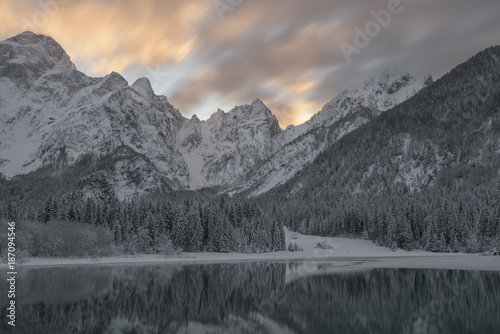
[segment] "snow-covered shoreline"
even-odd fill
[[[434,253],[423,251],[408,251],[398,250],[394,252],[387,248],[378,246],[367,240],[339,238],[328,238],[298,234],[286,230],[286,240],[297,244],[303,251],[294,252],[286,251],[254,254],[234,253],[211,253],[207,252],[187,253],[167,257],[162,255],[129,255],[95,258],[30,258],[27,262],[17,265],[25,268],[91,265],[137,265],[160,264],[200,264],[257,261],[303,261],[308,263],[308,267],[313,268],[312,263],[333,263],[332,270],[339,268],[345,269],[390,268],[413,268],[500,271],[500,256],[485,256],[477,254],[443,253]],[[315,247],[321,241],[326,241],[333,249],[320,249]],[[0,268],[6,268],[7,264],[1,263]],[[293,234],[298,239],[291,239]]]

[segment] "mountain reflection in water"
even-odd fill
[[[234,264],[130,266],[103,266],[25,269],[18,274],[16,302],[18,306],[15,333],[263,333],[500,333],[500,273],[444,270],[380,269],[352,272],[342,272],[287,280],[287,273],[297,264],[253,262]],[[2,298],[0,317],[6,319],[6,298]],[[12,329],[2,319],[0,328],[3,333]],[[1,291],[6,291],[6,284],[1,282]]]

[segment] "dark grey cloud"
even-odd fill
[[[211,74],[195,84],[191,80],[180,86],[173,96],[174,104],[178,97],[196,96],[213,90],[239,103],[246,103],[258,96],[268,104],[280,107],[282,124],[296,121],[304,110],[297,110],[294,105],[299,101],[311,101],[317,109],[344,89],[364,80],[388,67],[399,67],[405,69],[415,76],[431,74],[434,78],[439,77],[484,48],[498,43],[500,34],[500,2],[493,0],[469,1],[465,0],[417,1],[401,0],[402,13],[393,16],[389,24],[381,30],[359,54],[354,54],[350,63],[346,61],[339,46],[341,42],[354,44],[355,26],[363,29],[368,22],[375,20],[371,13],[387,9],[390,1],[384,0],[365,1],[287,0],[266,1],[262,0],[248,0],[228,14],[222,22],[215,14],[212,21],[208,20],[200,34],[201,43],[200,62],[210,67]],[[292,87],[311,81],[317,81],[310,89],[298,94]],[[276,91],[271,90],[268,85],[273,82],[277,83]],[[185,102],[179,97],[180,109]]]

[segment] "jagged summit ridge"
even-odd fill
[[[262,101],[256,100],[249,105],[243,105],[237,106],[227,113],[220,109],[206,121],[201,121],[197,118],[193,118],[187,121],[177,134],[177,142],[181,153],[189,168],[189,184],[191,189],[198,189],[206,187],[212,187],[233,188],[241,185],[249,173],[272,156],[279,147],[281,131],[276,118]]]

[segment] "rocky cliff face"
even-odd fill
[[[185,120],[180,113],[168,102],[166,97],[154,95],[147,79],[141,79],[132,86],[116,72],[101,78],[91,78],[78,71],[62,48],[51,38],[27,32],[0,43],[0,101],[1,109],[0,116],[1,132],[0,153],[1,159],[0,172],[9,178],[15,175],[26,174],[50,165],[57,170],[76,164],[84,157],[91,156],[95,162],[113,152],[119,147],[126,146],[149,158],[156,171],[175,188],[187,187],[188,169],[177,149],[175,142],[175,133]]]
[[[281,130],[276,119],[265,105],[260,100],[256,100],[250,105],[238,106],[226,114],[221,110],[214,114],[206,121],[201,121],[195,117],[185,123],[178,133],[177,138],[179,149],[189,167],[190,172],[189,181],[191,189],[197,189],[205,187],[227,188],[238,186],[245,180],[246,176],[257,168],[267,160],[279,149]]]

